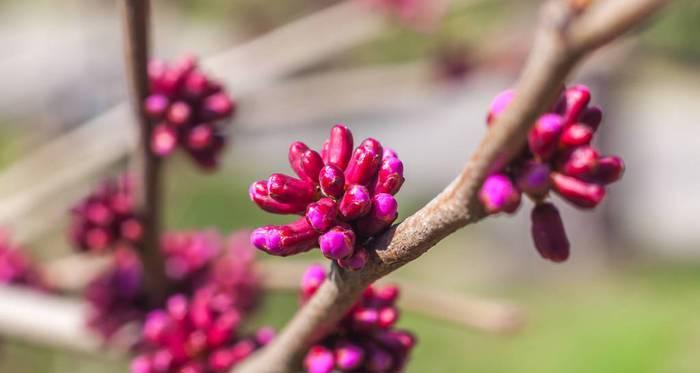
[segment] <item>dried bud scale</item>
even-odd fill
[[[479,195],[486,212],[492,214],[501,212],[514,213],[522,192],[537,204],[532,213],[532,238],[541,257],[557,262],[565,261],[569,255],[569,244],[559,212],[551,203],[547,202],[549,192],[553,191],[569,203],[581,209],[595,208],[605,197],[607,185],[620,179],[624,172],[624,163],[618,156],[603,156],[590,144],[602,119],[602,110],[596,106],[590,106],[591,96],[589,89],[581,84],[563,90],[560,98],[551,110],[539,117],[530,130],[526,147],[512,163],[497,173],[490,175],[483,184]],[[487,122],[490,127],[511,102],[515,94],[511,89],[496,96],[489,109]]]
[[[326,257],[335,261],[344,268],[352,270],[362,269],[369,257],[363,245],[373,237],[383,232],[396,220],[398,207],[394,194],[398,193],[404,181],[404,166],[395,151],[383,147],[379,141],[371,138],[365,139],[353,150],[354,139],[350,130],[342,125],[336,125],[332,129],[320,152],[316,152],[303,143],[298,141],[291,144],[288,155],[290,166],[299,178],[276,173],[267,179],[254,182],[249,189],[250,199],[265,211],[280,214],[296,214],[304,216],[289,224],[264,226],[254,230],[250,238],[253,245],[272,255],[285,256],[297,254],[318,247]]]

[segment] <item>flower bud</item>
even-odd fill
[[[220,92],[206,97],[202,103],[201,112],[201,119],[203,120],[212,121],[225,119],[233,115],[236,109],[235,103],[226,93]]]
[[[552,173],[552,184],[557,193],[570,202],[579,207],[587,209],[597,206],[603,199],[605,195],[605,189],[599,185],[585,182],[576,178],[557,173]]]
[[[164,341],[169,324],[168,323],[168,316],[163,310],[156,310],[151,312],[147,315],[143,326],[142,335],[148,341],[152,343],[160,343]]]
[[[581,85],[577,85],[568,88],[564,91],[562,99],[560,103],[559,111],[561,114],[566,125],[577,122],[577,120],[587,106],[590,101],[590,90],[585,86]]]
[[[304,367],[308,373],[332,373],[335,364],[333,352],[322,346],[318,345],[312,347],[307,354],[304,360]]]
[[[286,256],[296,254],[307,251],[317,246],[319,234],[309,225],[305,217],[301,218],[289,224],[276,226],[267,226],[254,230],[251,241],[256,247],[272,255],[281,256]]]
[[[371,308],[356,308],[352,313],[352,321],[353,327],[362,330],[370,330],[374,328],[378,325],[379,321],[379,313],[377,309]]]
[[[565,149],[569,149],[590,144],[593,137],[594,131],[592,128],[587,125],[579,123],[577,123],[569,126],[563,131],[559,141],[559,146]]]
[[[536,198],[540,198],[546,195],[550,187],[550,167],[546,164],[534,161],[528,161],[517,173],[517,178],[516,180],[518,188],[523,192],[528,194]]]
[[[491,126],[512,101],[515,95],[514,90],[508,89],[498,94],[493,100],[490,105],[487,117],[487,125]]]
[[[148,117],[152,119],[158,120],[162,119],[170,104],[169,100],[166,96],[159,94],[152,94],[145,99],[144,106],[144,110]]]
[[[130,365],[130,373],[154,373],[154,371],[151,363],[151,359],[147,356],[139,356],[132,361]]]
[[[563,163],[560,169],[566,175],[578,178],[584,178],[594,174],[598,166],[599,153],[595,149],[589,146],[581,146],[568,153],[568,155],[564,158]]]
[[[268,183],[265,179],[252,184],[249,190],[249,195],[252,201],[265,211],[278,214],[299,214],[305,212],[305,206],[303,202],[296,202],[288,203],[280,202],[270,197],[267,188]]]
[[[267,187],[270,197],[279,202],[290,203],[307,204],[314,200],[316,192],[313,184],[283,174],[275,173],[270,176],[267,183]]]
[[[394,304],[397,300],[400,294],[400,290],[398,286],[394,285],[389,285],[381,287],[374,288],[373,297],[376,304],[383,306],[390,306]]]
[[[376,139],[369,138],[364,140],[354,152],[345,171],[346,182],[350,184],[367,185],[375,177],[381,165],[383,151],[380,143]]]
[[[404,169],[403,164],[400,159],[396,156],[394,152],[388,152],[385,150],[381,166],[379,170],[375,184],[373,189],[374,193],[383,193],[396,194],[399,190],[405,180],[403,176]]]
[[[556,262],[562,262],[568,259],[569,255],[570,245],[559,212],[553,204],[549,203],[540,203],[532,210],[531,217],[531,232],[534,244],[540,255],[544,258]]]
[[[370,210],[372,206],[372,200],[369,191],[365,186],[359,185],[351,185],[344,194],[339,205],[339,211],[342,217],[347,221],[354,220],[367,214]]]
[[[356,226],[358,233],[363,237],[369,237],[381,232],[390,226],[396,219],[398,215],[398,204],[396,200],[391,194],[383,193],[379,193],[374,196],[372,200],[372,208],[369,214],[358,220]]]
[[[345,180],[344,172],[332,165],[327,165],[321,169],[318,177],[321,190],[324,195],[336,199],[340,198],[344,194]]]
[[[192,116],[191,106],[185,102],[181,101],[177,101],[172,104],[169,108],[167,115],[167,121],[175,127],[179,127],[183,126],[189,122]]]
[[[182,93],[187,99],[195,101],[201,99],[207,92],[209,87],[209,83],[207,77],[199,71],[193,71],[185,77],[183,83],[182,89]]]
[[[493,214],[501,212],[506,212],[511,213],[516,211],[520,204],[521,198],[520,193],[507,176],[500,174],[495,174],[488,176],[482,187],[479,196],[482,203],[485,209],[489,214]]]
[[[355,344],[347,342],[341,342],[336,347],[334,352],[336,365],[341,371],[350,371],[356,369],[362,364],[364,357],[364,350],[359,346]]]
[[[187,146],[194,150],[202,150],[208,148],[212,143],[214,139],[214,131],[210,124],[199,124],[192,128],[187,135]]]
[[[276,332],[274,328],[270,327],[262,327],[256,331],[255,336],[255,340],[259,345],[264,346],[270,343],[276,336]]]
[[[237,360],[233,353],[230,349],[226,349],[222,348],[212,352],[208,359],[208,366],[212,371],[217,372],[224,372],[229,370],[233,367]]]
[[[158,124],[153,130],[151,141],[151,149],[156,155],[161,156],[165,156],[169,154],[174,150],[177,145],[177,135],[176,131],[167,125],[163,124]]]
[[[143,234],[143,226],[140,220],[136,218],[131,218],[123,221],[120,225],[120,235],[126,239],[132,242],[138,242],[141,238]]]
[[[579,122],[584,124],[588,126],[595,132],[599,126],[602,121],[603,114],[601,108],[597,106],[590,106],[584,110],[581,114],[579,118]]]
[[[386,307],[382,308],[379,312],[378,327],[383,329],[387,329],[392,327],[398,320],[399,314],[398,310],[394,307]]]
[[[334,201],[328,198],[323,198],[316,202],[309,204],[305,215],[308,222],[317,232],[325,232],[327,231],[336,224],[336,219],[338,211],[336,204]]]
[[[340,259],[337,262],[339,266],[347,270],[352,271],[357,271],[362,269],[366,264],[369,260],[369,255],[366,249],[362,247],[356,247],[352,255],[348,257]]]
[[[290,164],[295,173],[303,180],[311,182],[315,184],[318,183],[319,173],[323,166],[323,161],[318,153],[310,149],[304,143],[296,141],[290,147],[288,155]]]
[[[342,170],[345,170],[352,155],[353,143],[353,139],[351,131],[345,126],[339,124],[332,128],[327,147],[325,150],[326,154],[324,160],[326,164],[332,165]]]
[[[609,184],[619,180],[623,176],[625,168],[624,162],[620,157],[614,156],[608,156],[598,159],[598,166],[591,179],[596,183]]]
[[[326,273],[324,267],[315,263],[314,265],[309,266],[303,275],[301,285],[301,292],[303,300],[308,300],[317,290],[326,279]]]
[[[369,355],[367,359],[367,367],[370,372],[374,372],[379,373],[388,371],[392,367],[394,363],[394,359],[392,355],[387,351],[381,348],[375,346],[369,350]]]
[[[559,142],[559,138],[564,128],[564,122],[561,116],[554,114],[543,114],[537,121],[531,129],[528,135],[528,139],[529,149],[538,157],[542,159],[549,159],[556,150]]]
[[[322,254],[330,259],[335,260],[341,259],[352,255],[353,250],[355,243],[355,232],[350,228],[345,228],[340,226],[336,226],[319,237],[319,244]]]

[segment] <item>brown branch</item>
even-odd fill
[[[162,180],[160,159],[150,151],[150,142],[152,126],[143,109],[143,103],[149,92],[149,83],[147,70],[149,54],[149,27],[148,23],[150,10],[150,0],[122,0],[122,10],[124,21],[125,45],[125,57],[131,92],[131,99],[134,113],[140,129],[139,145],[137,152],[140,164],[139,177],[139,204],[144,226],[144,233],[140,253],[145,269],[145,285],[152,302],[158,304],[166,296],[168,282],[165,275],[164,260],[159,250],[159,244],[161,225]]]
[[[460,228],[484,218],[485,214],[478,200],[478,189],[489,172],[506,164],[523,145],[532,122],[552,104],[572,69],[585,55],[623,33],[649,16],[669,0],[619,0],[597,1],[595,5],[581,14],[571,7],[573,2],[565,0],[552,0],[545,5],[533,49],[516,88],[517,97],[488,133],[459,176],[441,193],[419,211],[372,243],[374,255],[366,267],[359,272],[347,272],[334,265],[329,278],[306,305],[293,318],[273,342],[235,370],[239,373],[264,373],[290,372],[297,366],[302,353],[319,333],[330,328],[338,321],[367,285],[420,256],[442,239]]]

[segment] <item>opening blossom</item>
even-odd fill
[[[264,210],[272,213],[302,215],[296,221],[283,225],[269,225],[256,229],[251,236],[251,244],[272,255],[283,256],[293,255],[319,247],[323,255],[347,269],[354,270],[361,269],[369,258],[364,246],[371,238],[387,229],[398,217],[398,205],[394,196],[400,189],[404,181],[403,164],[395,152],[382,146],[379,141],[372,138],[364,139],[353,151],[353,137],[349,129],[342,125],[335,125],[331,131],[330,137],[324,144],[320,154],[301,142],[293,142],[289,150],[289,163],[298,177],[275,173],[267,179],[254,182],[249,189],[250,199]]]
[[[411,351],[417,340],[410,332],[395,329],[395,324],[400,317],[396,304],[399,294],[398,287],[389,285],[381,287],[368,287],[357,302],[342,319],[333,331],[310,348],[304,359],[304,367],[307,373],[356,372],[379,373],[397,373],[402,372],[410,356]],[[327,276],[322,266],[314,265],[307,269],[302,280],[301,295],[302,302],[306,302],[316,291]]]
[[[541,115],[529,132],[527,145],[518,157],[502,170],[489,176],[485,181],[480,191],[480,199],[486,211],[491,214],[503,212],[514,213],[519,207],[523,193],[536,203],[531,215],[533,240],[536,248],[543,258],[558,262],[568,260],[570,247],[559,212],[549,200],[550,190],[574,206],[581,209],[593,209],[604,199],[607,185],[619,180],[624,172],[624,164],[621,158],[616,156],[603,156],[590,144],[602,120],[602,111],[599,107],[590,105],[591,94],[587,86],[577,85],[565,89],[551,112]],[[511,89],[499,94],[492,102],[487,118],[488,126],[492,125],[513,99],[516,93]]]
[[[211,169],[217,166],[219,156],[226,142],[223,124],[235,114],[236,104],[224,90],[222,85],[206,76],[198,67],[196,58],[186,55],[170,65],[158,59],[149,63],[148,72],[150,84],[150,94],[144,101],[144,112],[155,124],[151,140],[151,149],[157,156],[169,156],[178,146],[187,152],[198,165],[204,168]]]

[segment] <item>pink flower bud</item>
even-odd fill
[[[140,220],[135,218],[131,218],[124,221],[120,224],[120,232],[121,236],[128,240],[132,242],[138,242],[141,238],[143,234],[143,226]]]
[[[206,344],[210,347],[216,347],[220,346],[229,340],[240,324],[241,318],[238,312],[234,310],[230,310],[220,316],[211,327],[207,330],[206,339]]]
[[[581,85],[577,85],[568,88],[564,91],[562,99],[558,108],[558,110],[562,115],[565,124],[575,123],[590,101],[590,90],[585,86]]]
[[[566,175],[578,178],[584,178],[594,174],[598,166],[599,153],[595,149],[589,146],[581,146],[570,152],[567,157],[564,158],[561,170]]]
[[[177,145],[177,135],[176,131],[167,125],[161,124],[156,126],[153,130],[151,141],[151,149],[156,155],[161,156],[165,156],[169,154],[174,150]]]
[[[322,254],[330,259],[335,260],[341,259],[349,256],[352,254],[355,243],[355,234],[353,230],[349,228],[345,228],[340,226],[336,226],[319,237],[319,244]]]
[[[395,221],[398,216],[398,204],[396,200],[391,194],[383,193],[379,193],[374,196],[372,200],[372,208],[369,214],[357,221],[356,227],[359,234],[363,237],[369,237],[381,232],[390,226]]]
[[[550,170],[549,165],[533,161],[528,161],[517,173],[517,185],[520,190],[534,197],[542,197],[546,195],[550,187]]]
[[[237,361],[236,357],[233,352],[229,349],[222,348],[215,351],[209,356],[208,361],[208,365],[211,370],[215,372],[224,372],[230,370]]]
[[[317,152],[310,149],[303,143],[298,141],[293,143],[290,147],[288,156],[291,167],[300,178],[315,184],[318,183],[319,173],[323,167],[323,161],[321,157]]]
[[[155,373],[152,366],[150,358],[146,356],[139,356],[132,361],[130,365],[130,369],[131,373]]]
[[[87,231],[85,237],[86,244],[90,250],[100,250],[104,249],[111,243],[113,238],[107,229],[103,228],[95,227]]]
[[[377,309],[371,308],[356,308],[352,313],[352,321],[353,327],[362,330],[369,330],[374,328],[378,326],[379,320],[379,313]]]
[[[625,168],[624,162],[620,157],[614,156],[607,156],[599,159],[598,162],[598,166],[591,179],[595,182],[605,184],[609,184],[619,180],[623,176]]]
[[[275,173],[270,176],[268,180],[267,187],[270,197],[279,202],[292,203],[307,204],[314,200],[316,193],[314,185],[306,181],[303,181],[283,174]]]
[[[102,226],[108,225],[113,221],[114,217],[111,210],[105,204],[98,202],[93,203],[89,203],[86,210],[85,216],[89,222]]]
[[[374,288],[373,296],[376,303],[383,306],[389,306],[395,304],[400,294],[400,290],[398,286],[394,285],[388,285],[382,287]]]
[[[514,90],[508,89],[498,94],[493,100],[490,105],[489,110],[487,117],[487,125],[491,126],[512,101],[515,95]]]
[[[372,200],[369,191],[365,186],[359,185],[351,185],[344,194],[339,205],[339,211],[342,217],[347,221],[354,220],[367,214],[370,210],[372,206]]]
[[[590,144],[593,137],[594,131],[592,128],[587,125],[579,123],[577,123],[569,126],[563,131],[559,141],[559,145],[561,148],[568,149],[586,145]]]
[[[159,94],[152,94],[146,98],[144,105],[144,110],[149,117],[149,118],[157,120],[161,119],[164,115],[168,108],[170,103],[168,98],[166,96]]]
[[[394,359],[392,355],[387,351],[378,347],[374,347],[369,350],[369,355],[367,359],[367,367],[370,372],[385,372],[389,370],[394,363]]]
[[[324,158],[325,163],[331,165],[335,166],[341,170],[345,170],[352,154],[353,144],[353,137],[351,131],[343,125],[338,124],[332,128],[326,151],[326,158]]]
[[[579,122],[584,124],[588,126],[595,132],[599,126],[602,121],[603,114],[601,108],[596,106],[590,106],[584,110],[581,114],[579,118]]]
[[[236,109],[236,104],[225,92],[220,92],[206,97],[202,103],[201,112],[201,119],[211,121],[225,119],[233,115]]]
[[[587,209],[597,206],[603,199],[605,195],[605,189],[597,184],[588,183],[572,177],[557,173],[552,173],[552,182],[555,190],[564,198],[578,207]]]
[[[307,220],[312,227],[319,232],[326,232],[337,223],[336,219],[338,211],[336,204],[334,201],[328,198],[323,198],[316,202],[309,204],[305,215]]]
[[[192,115],[191,106],[185,102],[181,101],[177,101],[172,104],[169,109],[167,113],[167,118],[168,122],[177,127],[183,126],[189,122]]]
[[[160,343],[164,341],[169,323],[168,322],[168,316],[163,310],[156,310],[149,313],[146,318],[144,324],[142,333],[144,338],[151,343]]]
[[[181,322],[185,320],[187,316],[189,308],[189,303],[186,297],[182,294],[178,294],[171,297],[167,300],[166,309],[169,317],[178,322]]]
[[[268,226],[256,229],[251,236],[251,243],[258,248],[272,255],[281,256],[285,256],[292,255],[307,251],[317,246],[318,242],[319,234],[310,226],[305,217],[303,217],[287,225],[273,226]]]
[[[556,262],[562,262],[568,259],[569,255],[570,245],[565,232],[564,226],[559,213],[555,206],[550,203],[540,203],[532,210],[531,219],[532,223],[531,232],[536,249],[543,258]]]
[[[185,77],[183,83],[182,92],[185,97],[191,100],[198,100],[202,98],[207,92],[209,87],[209,83],[207,77],[202,73],[198,71],[193,71]]]
[[[378,173],[376,182],[373,189],[375,193],[383,193],[396,194],[399,190],[405,180],[403,176],[404,169],[403,164],[394,152],[385,152],[385,156],[383,157],[381,167]]]
[[[378,141],[370,138],[364,140],[354,152],[345,171],[345,180],[349,184],[367,185],[375,176],[381,165],[382,152],[382,146]]]
[[[262,327],[256,331],[255,336],[255,340],[259,345],[264,346],[270,343],[274,339],[276,335],[276,330],[271,327]]]
[[[326,279],[326,273],[324,267],[317,264],[315,264],[308,267],[304,274],[302,278],[301,287],[302,298],[305,300],[310,298],[317,290]]]
[[[362,247],[356,247],[352,255],[348,257],[340,259],[337,262],[339,266],[347,270],[352,271],[357,271],[362,269],[366,264],[369,260],[369,255],[366,249]]]
[[[493,214],[505,211],[509,213],[515,212],[519,206],[521,198],[520,193],[507,176],[500,174],[493,174],[486,179],[481,189],[479,196],[484,207],[489,214]]]
[[[379,312],[379,317],[378,324],[379,328],[386,329],[393,327],[398,320],[399,314],[398,310],[394,307],[383,307]]]
[[[255,350],[255,346],[253,342],[249,340],[243,340],[236,343],[231,350],[236,359],[236,361],[240,361],[250,356]]]
[[[336,199],[340,198],[344,194],[345,178],[343,171],[332,165],[327,165],[320,170],[319,177],[320,188],[324,195]]]
[[[307,354],[304,360],[304,367],[308,373],[332,373],[335,364],[333,352],[322,346],[318,345],[312,347]]]
[[[355,344],[347,342],[341,342],[336,347],[334,352],[336,365],[341,371],[350,371],[356,369],[362,364],[364,357],[364,350],[359,346]]]
[[[214,139],[214,130],[210,124],[199,124],[190,130],[187,136],[187,144],[191,149],[198,150],[203,150],[209,147],[212,143]]]
[[[294,202],[288,203],[280,202],[270,197],[267,189],[268,181],[262,180],[252,184],[249,190],[249,195],[252,201],[265,211],[278,214],[302,214],[305,210],[305,204],[303,202]]]
[[[564,123],[561,116],[554,114],[543,114],[537,121],[531,129],[528,135],[529,148],[536,156],[546,160],[556,151],[559,142],[559,138],[564,128]]]

